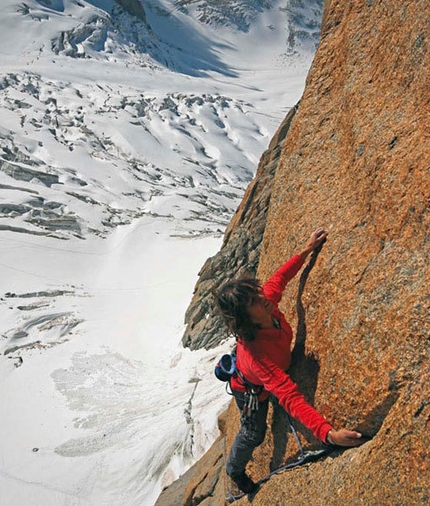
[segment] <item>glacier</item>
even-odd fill
[[[181,347],[183,319],[200,267],[221,245],[223,233],[257,167],[258,160],[287,111],[299,101],[318,40],[322,3],[315,0],[236,0],[231,2],[155,0],[141,2],[143,17],[132,16],[113,0],[3,0],[0,22],[0,287],[0,434],[0,485],[2,506],[152,505],[163,488],[180,475],[207,450],[217,436],[217,418],[230,400],[212,374],[214,362],[232,343],[228,340],[216,350],[192,352]]]

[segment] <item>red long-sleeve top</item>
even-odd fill
[[[316,437],[326,443],[327,434],[333,427],[321,414],[310,405],[286,372],[291,363],[291,344],[293,336],[291,327],[278,307],[283,292],[288,282],[296,275],[303,265],[304,261],[299,255],[295,255],[281,266],[262,287],[264,295],[276,306],[271,315],[280,323],[280,328],[261,329],[257,331],[256,340],[249,342],[239,338],[236,351],[238,368],[246,380],[256,385],[261,385],[265,388],[259,396],[260,401],[265,400],[270,392],[277,397],[281,406],[292,416],[313,432]],[[231,384],[232,389],[244,392],[245,389],[238,379],[233,378]]]

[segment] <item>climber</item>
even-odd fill
[[[324,243],[329,232],[319,227],[311,235],[304,248],[281,266],[263,286],[255,278],[243,278],[228,282],[216,293],[216,303],[228,329],[236,338],[236,365],[240,374],[232,377],[230,385],[238,407],[242,414],[240,429],[232,445],[226,464],[226,471],[241,491],[247,494],[253,493],[259,488],[244,471],[254,449],[263,442],[265,435],[269,392],[277,398],[280,405],[292,416],[313,432],[323,443],[349,447],[358,446],[366,441],[360,433],[345,429],[335,430],[331,424],[306,401],[286,371],[291,364],[291,354],[292,330],[278,306],[286,285],[300,270],[309,254]],[[249,412],[250,384],[254,386],[254,393],[258,394],[256,408]]]

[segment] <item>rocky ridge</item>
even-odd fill
[[[263,155],[260,161],[256,176],[248,186],[241,203],[226,230],[222,247],[219,253],[208,259],[199,273],[199,280],[192,299],[185,316],[186,329],[182,341],[184,346],[193,349],[205,348],[209,349],[216,346],[228,337],[222,321],[215,311],[213,293],[227,279],[242,275],[256,275],[260,254],[261,244],[266,223],[268,207],[275,173],[278,166],[283,143],[296,110],[296,106],[288,114],[274,136],[268,148]],[[223,276],[216,275],[223,271]]]
[[[176,0],[175,5],[178,9],[187,14],[194,12],[195,17],[203,24],[218,26],[228,26],[243,32],[248,32],[253,22],[262,12],[275,8],[279,8],[279,14],[284,16],[288,25],[288,31],[287,48],[289,52],[295,52],[299,46],[306,45],[315,48],[319,42],[322,7],[323,2],[319,0],[294,0],[281,4],[273,0],[223,0],[214,2],[210,0]]]
[[[429,221],[430,183],[428,149],[429,102],[428,73],[430,66],[428,27],[430,8],[425,0],[403,2],[401,6],[393,0],[343,3],[335,0],[326,2],[322,37],[300,105],[289,129],[273,183],[257,272],[263,280],[286,258],[294,253],[318,224],[330,228],[330,237],[313,266],[287,288],[281,307],[296,328],[295,366],[289,371],[309,400],[337,427],[355,428],[372,439],[360,448],[334,451],[327,459],[273,477],[255,496],[252,505],[345,505],[415,505],[428,503],[430,486],[428,469],[429,425],[429,329]],[[225,504],[222,436],[202,461],[161,494],[158,504]],[[275,439],[286,431],[280,430],[276,411],[272,418],[272,428],[248,469],[254,480],[263,477],[275,463],[290,458],[295,451],[292,444]],[[224,431],[227,451],[239,423],[234,405],[230,406]],[[303,439],[309,439],[305,429],[298,427]],[[235,238],[230,228],[225,238]],[[236,502],[248,505],[247,497]],[[207,459],[214,463],[208,470]]]

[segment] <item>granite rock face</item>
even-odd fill
[[[336,0],[326,2],[321,42],[308,77],[305,91],[284,143],[272,188],[257,272],[264,281],[282,261],[298,250],[318,225],[330,229],[329,239],[316,259],[288,286],[280,306],[296,330],[293,367],[289,371],[304,393],[335,427],[357,428],[372,439],[357,449],[338,450],[319,462],[276,475],[263,485],[252,502],[253,506],[282,505],[418,505],[430,503],[429,447],[430,389],[429,347],[430,327],[430,158],[429,154],[430,96],[429,78],[430,6],[428,0],[352,0],[348,2]],[[295,454],[294,443],[289,435],[280,443],[279,417],[275,410],[272,427],[248,468],[253,479],[260,479],[271,467]],[[224,430],[228,449],[239,423],[233,405]],[[219,495],[208,495],[203,503],[193,496],[187,504],[223,505]],[[305,429],[298,427],[303,439],[310,439]],[[247,497],[236,502],[248,505]]]

